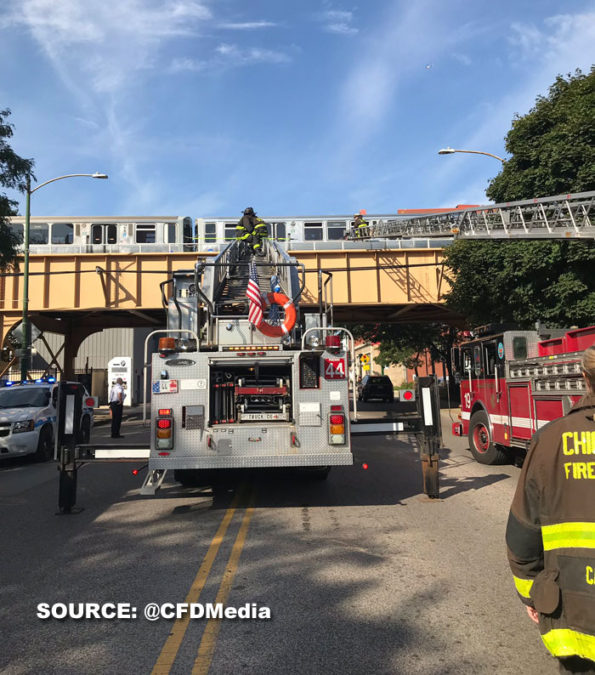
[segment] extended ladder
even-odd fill
[[[581,193],[561,195],[453,211],[412,217],[398,220],[387,219],[353,233],[352,238],[377,239],[381,238],[392,239],[419,237],[443,237],[487,239],[529,239],[544,238],[551,239],[582,238],[586,239],[595,238],[595,191]]]

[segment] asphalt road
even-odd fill
[[[445,444],[441,466],[441,500],[429,500],[420,493],[421,475],[417,452],[408,437],[384,436],[354,437],[355,466],[334,468],[325,483],[289,473],[235,475],[225,483],[185,489],[169,481],[156,497],[139,497],[142,476],[132,476],[130,464],[87,465],[79,473],[78,503],[85,508],[79,515],[56,516],[57,476],[55,465],[12,461],[0,464],[1,599],[0,606],[0,673],[264,673],[557,673],[557,669],[517,599],[505,557],[503,537],[509,507],[519,472],[515,466],[485,467],[474,463],[464,441],[450,436],[448,414],[443,412]],[[141,616],[146,603],[213,602],[218,598],[233,608],[252,603],[270,609],[271,620],[150,621]],[[35,616],[38,603],[127,602],[138,608],[137,620],[42,620]],[[137,421],[123,422],[124,442],[141,442],[147,433]],[[108,437],[109,427],[99,425],[93,432],[98,442]],[[379,409],[378,404],[366,404],[364,413]]]

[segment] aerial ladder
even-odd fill
[[[350,237],[360,239],[396,239],[420,237],[451,237],[455,239],[564,239],[572,238],[595,239],[595,191],[576,193],[476,207],[407,218],[382,220],[375,224],[357,230]]]

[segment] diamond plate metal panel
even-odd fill
[[[219,368],[223,366],[233,370],[234,364],[246,366],[247,361],[227,352],[192,352],[193,365],[168,367],[168,379],[178,379],[180,386],[177,393],[160,395],[152,401],[151,430],[151,450],[150,469],[197,468],[232,468],[237,467],[349,465],[353,463],[349,442],[343,446],[329,446],[328,421],[331,405],[342,406],[346,419],[346,437],[349,441],[349,421],[348,380],[326,380],[321,376],[319,390],[299,389],[299,352],[282,351],[274,354],[274,362],[291,366],[292,388],[292,420],[288,422],[277,422],[209,425],[209,363],[216,363]],[[160,457],[155,447],[154,422],[157,407],[172,408],[175,430],[175,446],[169,457]],[[300,412],[300,403],[306,411],[313,403],[318,404],[319,413],[307,412],[316,415],[316,426],[304,426]],[[204,428],[196,428],[194,422],[189,423],[189,412],[193,406],[204,406]],[[157,354],[153,356],[153,373],[159,373],[164,363]],[[182,406],[186,406],[186,428],[182,427]],[[336,355],[322,352],[321,357],[336,358]],[[268,356],[261,359],[263,363],[272,362]]]

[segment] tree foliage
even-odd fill
[[[32,175],[33,160],[22,158],[16,154],[6,140],[13,136],[13,125],[6,121],[11,114],[9,109],[0,110],[0,186],[4,188],[15,189],[22,192],[26,192],[27,176]],[[16,215],[18,203],[8,197],[6,193],[0,192],[0,268],[4,268],[14,259],[16,246],[18,242],[7,226],[7,216]]]
[[[495,240],[491,241],[459,241],[445,250],[446,262],[451,271],[452,289],[447,295],[447,305],[466,316],[471,326],[492,322],[511,322],[523,327],[531,327],[537,319],[553,326],[592,325],[595,315],[595,246],[593,241],[509,241]],[[539,96],[534,107],[524,116],[516,116],[506,138],[506,147],[511,156],[504,164],[501,173],[492,180],[487,190],[487,196],[497,202],[502,202],[591,190],[595,190],[595,68],[586,76],[578,69],[575,74],[557,78],[546,96]]]
[[[506,138],[506,148],[511,157],[504,164],[502,170],[490,183],[486,193],[495,203],[567,193],[595,190],[595,67],[586,75],[579,70],[573,75],[557,77],[547,96],[538,96],[534,107],[524,116],[516,115]]]
[[[446,260],[454,276],[452,288],[446,297],[448,306],[466,316],[468,323],[472,326],[493,322],[513,323],[520,327],[531,328],[538,319],[550,326],[591,325],[595,316],[595,245],[580,241],[459,241],[445,251]]]

